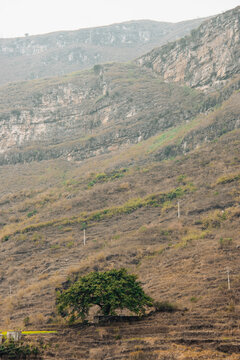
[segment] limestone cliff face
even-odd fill
[[[131,145],[138,144],[141,148],[141,142],[161,132],[188,125],[201,112],[204,116],[216,105],[229,98],[232,94],[236,94],[227,114],[223,114],[220,121],[220,114],[213,125],[210,120],[209,128],[205,127],[198,133],[187,135],[182,134],[182,141],[161,151],[158,155],[160,159],[187,152],[205,141],[210,141],[226,132],[239,128],[239,96],[240,80],[234,82],[225,89],[210,95],[203,92],[163,81],[152,71],[132,64],[111,64],[102,66],[95,66],[92,70],[81,72],[60,78],[40,80],[11,84],[0,88],[0,165],[60,158],[70,161],[78,161],[127,148],[131,151]]]
[[[143,20],[141,21],[133,21],[96,28],[57,32],[48,34],[9,39],[0,39],[0,84],[18,80],[27,80],[49,76],[62,75],[67,73],[85,68],[89,68],[96,64],[112,61],[127,61],[135,58],[149,51],[154,47],[159,46],[169,41],[175,40],[189,33],[201,23],[203,19],[194,20],[176,23],[177,24]]]
[[[119,149],[123,146],[140,142],[162,130],[190,120],[200,111],[206,109],[209,105],[205,96],[199,92],[192,92],[177,86],[173,86],[160,81],[151,71],[140,68],[133,64],[122,65],[112,64],[103,66],[97,66],[91,70],[57,79],[49,79],[13,84],[0,88],[0,163],[38,160],[51,158],[62,157],[72,160],[78,160]],[[194,101],[195,107],[191,106]]]
[[[240,7],[218,16],[205,23],[188,37],[155,50],[133,63],[96,65],[91,69],[54,78],[11,83],[0,87],[0,165],[57,158],[63,158],[69,161],[80,161],[87,158],[116,151],[133,144],[138,144],[152,136],[170,129],[174,131],[183,125],[187,128],[200,113],[204,116],[217,105],[221,104],[236,93],[228,114],[210,124],[193,135],[182,133],[182,140],[158,154],[159,158],[184,153],[195,148],[205,141],[210,141],[224,133],[239,128],[239,110],[237,106],[240,85],[239,72],[239,17]],[[186,84],[192,87],[207,88],[218,85],[219,89],[209,93],[187,87]],[[227,79],[232,79],[226,87],[220,87]],[[141,38],[147,42],[148,38],[146,34]],[[31,54],[33,47],[25,50]],[[118,49],[114,39],[112,46]]]
[[[207,88],[221,84],[236,74],[240,72],[240,6],[232,10],[217,16],[203,23],[197,30],[193,30],[190,35],[175,42],[165,45],[160,48],[155,49],[137,60],[138,65],[152,68],[156,72],[163,77],[165,81],[171,81],[184,83],[192,87]]]

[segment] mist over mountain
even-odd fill
[[[23,38],[0,39],[0,85],[12,81],[26,80],[52,76],[59,76],[74,71],[91,67],[96,64],[116,61],[120,62],[132,60],[155,47],[176,39],[185,35],[202,23],[203,19],[194,19],[196,20],[185,21],[177,23],[160,22],[147,20],[132,21],[101,27],[86,29],[81,29],[74,31],[66,31],[34,36],[27,36]]]

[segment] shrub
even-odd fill
[[[104,183],[110,181],[112,181],[116,179],[122,178],[125,174],[127,170],[128,169],[124,169],[126,168],[119,170],[115,170],[109,173],[100,173],[95,175],[88,184],[88,186],[89,188],[94,186],[95,184],[100,183]]]
[[[93,70],[96,75],[99,75],[102,69],[103,69],[102,65],[98,64],[95,64],[97,65],[94,65]]]
[[[28,213],[27,216],[29,218],[37,214],[37,210],[34,209],[34,210]]]
[[[28,315],[27,317],[25,317],[23,321],[25,327],[26,326],[30,325],[30,319]]]
[[[156,301],[153,305],[154,305],[155,310],[158,312],[173,312],[177,310],[178,309],[177,306],[172,304],[167,301],[161,302]]]
[[[196,303],[198,300],[198,298],[194,296],[193,295],[190,299],[190,300],[192,303]]]
[[[133,352],[130,354],[129,360],[157,360],[158,358],[157,354],[146,352],[144,352],[140,350]]]
[[[185,182],[186,178],[186,175],[182,174],[177,177],[177,182],[179,183],[186,184],[186,180]]]
[[[13,359],[39,359],[40,352],[38,348],[33,346],[27,345],[11,342],[6,342],[1,345],[0,346],[0,358]]]
[[[2,237],[2,242],[4,242],[8,241],[10,236],[8,235],[6,235]]]
[[[230,183],[235,181],[240,180],[240,174],[238,173],[234,173],[236,174],[229,174],[221,177],[217,179],[216,184],[216,185],[221,184],[225,184]]]
[[[233,239],[231,238],[223,238],[221,237],[219,241],[220,247],[219,245],[220,249],[227,249],[231,247],[233,242]]]

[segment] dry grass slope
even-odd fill
[[[148,152],[142,152],[139,164],[130,165],[122,177],[112,178],[89,187],[89,182],[101,173],[110,174],[108,164],[114,160],[117,167],[119,157],[104,156],[77,164],[51,161],[0,167],[2,182],[0,191],[3,196],[1,202],[1,253],[0,257],[1,305],[1,325],[7,328],[24,328],[27,317],[29,329],[48,327],[61,330],[59,335],[43,340],[49,342],[49,353],[46,357],[95,359],[97,353],[100,359],[165,359],[195,358],[210,359],[239,359],[236,342],[239,337],[239,294],[240,288],[239,265],[239,205],[240,194],[239,171],[239,129],[222,136],[219,140],[204,146],[188,154],[164,162],[150,161]],[[137,324],[68,329],[55,313],[55,288],[60,286],[67,278],[83,274],[93,270],[103,270],[122,266],[139,276],[145,291],[156,299],[176,303],[180,309],[189,308],[187,312],[170,314],[157,314]],[[231,290],[227,290],[226,266],[230,268]],[[84,248],[82,228],[86,225],[87,243]],[[13,170],[19,179],[17,183],[10,180]],[[177,219],[177,201],[180,201],[181,217]]]

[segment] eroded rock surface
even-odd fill
[[[163,77],[165,81],[171,81],[184,83],[192,87],[196,87],[204,89],[214,86],[218,86],[224,83],[226,79],[231,78],[240,71],[240,7],[237,8],[212,18],[203,23],[197,30],[192,30],[191,35],[174,42],[170,43],[154,50],[147,54],[137,60],[138,65],[152,68],[156,72]]]

